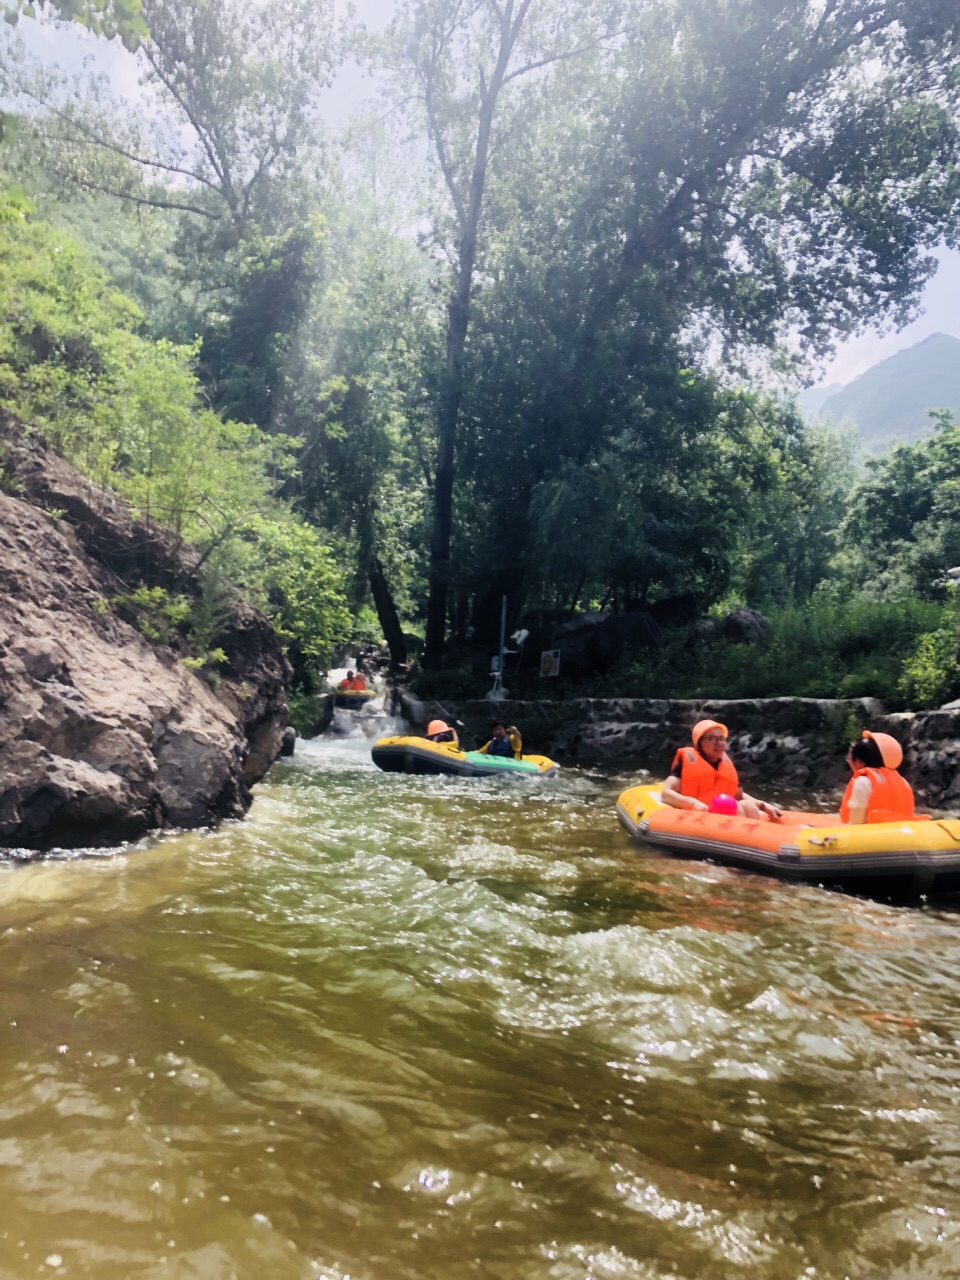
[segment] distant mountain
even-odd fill
[[[939,333],[882,361],[840,390],[829,387],[803,392],[799,398],[800,407],[810,418],[829,419],[836,424],[847,418],[857,424],[864,448],[871,453],[880,453],[896,443],[911,443],[932,433],[934,425],[928,414],[931,409],[950,409],[960,421],[960,339]],[[819,392],[824,393],[818,406],[815,400]]]
[[[825,403],[835,394],[843,390],[844,384],[840,383],[832,383],[825,386],[806,389],[800,392],[797,398],[798,404],[804,415],[809,419],[817,419]]]

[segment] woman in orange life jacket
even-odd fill
[[[681,748],[676,752],[670,774],[661,790],[661,799],[665,805],[682,809],[709,811],[712,800],[723,793],[737,800],[737,813],[741,816],[756,819],[763,817],[778,822],[782,813],[778,806],[751,797],[745,793],[740,785],[736,770],[726,753],[727,726],[711,720],[703,720],[694,725],[691,735],[692,747]]]
[[[846,758],[854,773],[847,787],[840,807],[839,821],[851,825],[895,821],[914,818],[914,800],[912,788],[897,770],[903,758],[903,751],[899,743],[890,735],[865,731],[861,738],[851,743]]]

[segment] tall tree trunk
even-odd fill
[[[429,668],[439,667],[445,647],[445,619],[450,580],[450,553],[456,436],[463,390],[463,360],[470,315],[470,302],[494,101],[483,105],[471,194],[459,248],[456,286],[448,308],[445,385],[439,413],[438,452],[434,489],[434,507],[430,554],[429,587],[425,641],[424,665]]]
[[[586,573],[582,573],[575,588],[566,611],[566,617],[571,620],[574,617],[575,611],[586,581]]]
[[[462,389],[462,362],[469,317],[469,292],[473,269],[472,260],[466,272],[461,251],[460,282],[450,306],[450,319],[447,338],[446,385],[439,413],[438,452],[434,486],[434,504],[430,551],[429,586],[426,625],[424,663],[429,668],[438,668],[445,648],[446,608],[450,582],[450,547],[452,530],[455,445]]]
[[[432,97],[433,86],[428,86],[426,103],[432,132],[442,168],[458,216],[459,234],[456,276],[448,310],[445,383],[438,413],[438,455],[435,481],[424,660],[426,668],[438,668],[445,648],[445,620],[451,576],[450,554],[456,439],[463,388],[463,360],[470,317],[470,304],[493,121],[498,97],[507,77],[510,58],[532,0],[520,0],[515,12],[513,0],[508,0],[500,12],[500,38],[497,61],[488,81],[480,70],[480,108],[469,190],[464,199],[446,155],[441,127]]]
[[[370,587],[378,617],[390,654],[391,663],[395,668],[407,662],[408,653],[398,613],[381,562],[375,555],[371,561],[369,576]]]

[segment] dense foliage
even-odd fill
[[[871,322],[908,318],[932,266],[931,248],[960,241],[960,15],[941,0],[622,0],[617,5],[565,0],[404,0],[388,33],[363,49],[388,72],[385,110],[331,146],[318,97],[346,47],[323,5],[288,0],[250,7],[233,0],[143,0],[142,64],[150,115],[129,111],[101,88],[71,88],[13,55],[4,65],[6,92],[22,113],[2,158],[34,206],[9,194],[3,211],[0,298],[0,395],[96,477],[197,545],[209,569],[269,604],[308,688],[341,640],[369,635],[373,616],[397,664],[407,657],[411,631],[426,636],[426,665],[466,671],[471,645],[490,650],[506,595],[510,627],[554,624],[590,611],[659,608],[680,597],[702,616],[742,602],[772,618],[766,638],[752,651],[675,628],[659,651],[635,652],[611,678],[622,691],[874,693],[892,702],[931,705],[957,692],[956,617],[947,570],[960,563],[960,429],[944,416],[935,436],[861,466],[851,436],[807,427],[783,388],[840,337]]]
[[[21,14],[25,13],[33,17],[37,11],[53,14],[62,19],[77,22],[106,37],[119,36],[128,48],[135,49],[147,33],[139,0],[4,0],[0,7],[0,14],[8,24],[15,25]]]
[[[334,645],[348,625],[342,583],[329,547],[277,495],[293,468],[294,440],[265,433],[252,424],[228,420],[205,406],[194,368],[197,348],[141,336],[141,312],[113,287],[81,246],[61,231],[31,217],[28,201],[10,195],[0,202],[0,399],[26,422],[42,431],[54,446],[100,484],[120,490],[142,516],[162,522],[199,550],[210,602],[232,584],[241,585],[271,612],[302,658],[303,679],[314,679],[328,666]]]

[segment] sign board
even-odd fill
[[[542,651],[540,662],[540,673],[540,677],[558,676],[559,672],[561,651],[558,649]]]

